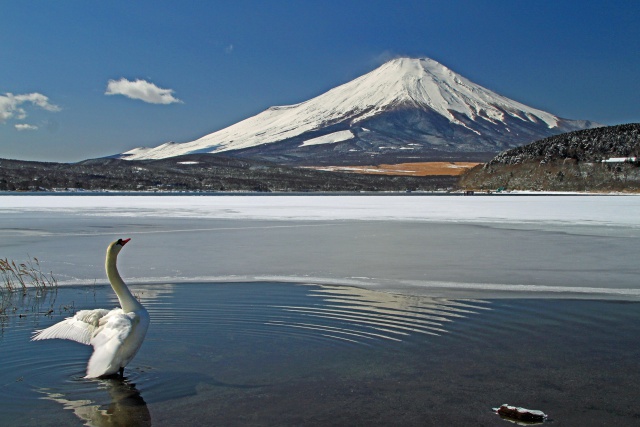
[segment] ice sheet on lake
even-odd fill
[[[110,241],[123,237],[133,237],[119,262],[124,276],[130,284],[226,281],[283,281],[357,286],[401,293],[449,297],[532,296],[640,299],[640,267],[636,260],[640,232],[640,196],[490,196],[474,197],[452,196],[267,196],[0,196],[0,256],[23,261],[28,254],[39,258],[46,272],[53,271],[62,284],[104,283],[104,250]]]
[[[604,225],[617,225],[640,228],[640,197],[612,195],[594,196],[492,196],[473,197],[447,196],[281,196],[270,195],[266,196],[23,196],[0,196],[0,214],[8,212],[65,212],[80,215],[123,216],[154,216],[182,218],[197,218],[283,220],[375,220],[398,221],[517,223],[542,223]]]

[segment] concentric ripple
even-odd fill
[[[38,419],[56,420],[61,425],[67,425],[74,420],[81,425],[150,425],[150,413],[146,405],[196,395],[202,387],[245,389],[266,386],[273,378],[260,375],[262,359],[292,354],[299,360],[301,352],[367,346],[389,349],[411,340],[438,339],[455,320],[488,309],[488,303],[480,301],[459,301],[397,295],[350,287],[279,283],[208,283],[204,284],[166,284],[131,286],[132,291],[148,309],[152,320],[150,328],[140,353],[127,368],[125,381],[83,379],[91,347],[64,340],[30,341],[31,334],[38,329],[45,328],[82,309],[115,307],[119,302],[109,286],[60,288],[56,294],[32,295],[11,301],[2,325],[0,354],[5,368],[0,371],[0,398],[4,418],[16,425],[38,425]],[[270,369],[279,369],[265,360]]]
[[[145,351],[163,351],[156,358],[171,360],[185,360],[189,357],[215,362],[223,356],[230,343],[264,346],[285,345],[296,342],[313,344],[324,348],[356,345],[375,346],[393,345],[420,337],[433,337],[447,333],[448,325],[455,320],[488,309],[488,303],[480,301],[462,301],[397,295],[344,286],[302,285],[282,283],[210,283],[206,284],[166,284],[133,286],[132,291],[149,310],[152,322],[141,353],[127,370],[129,380],[134,381],[146,389],[160,388],[176,391],[165,375],[160,375],[154,367],[143,364]],[[61,288],[54,294],[17,298],[6,311],[0,335],[3,366],[8,367],[0,371],[0,399],[18,408],[27,404],[27,396],[45,398],[54,401],[75,400],[64,397],[71,390],[86,396],[97,390],[97,383],[83,379],[87,361],[91,353],[90,347],[64,340],[30,341],[30,336],[35,330],[47,327],[81,309],[115,307],[118,301],[109,286]]]
[[[307,335],[319,335],[326,338],[354,343],[372,345],[381,340],[401,342],[415,334],[440,335],[447,332],[447,323],[486,308],[484,303],[478,301],[466,302],[383,293],[359,288],[336,286],[307,285],[307,296],[316,300],[303,305],[277,305],[272,307],[282,311],[268,321],[267,325],[306,331]]]
[[[153,328],[162,328],[163,334],[179,341],[188,341],[206,331],[209,341],[216,342],[230,337],[234,339],[269,338],[283,338],[323,342],[330,345],[352,344],[373,345],[383,342],[402,342],[415,335],[440,335],[447,332],[447,324],[458,318],[465,317],[488,308],[487,303],[480,301],[459,301],[389,294],[364,289],[340,286],[311,285],[299,285],[280,283],[229,283],[223,284],[166,286],[165,289],[141,287],[140,297],[151,313]],[[179,298],[182,310],[167,302],[167,298]],[[180,297],[171,295],[173,288],[180,290]]]

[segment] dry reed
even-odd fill
[[[21,291],[26,294],[28,288],[44,289],[57,288],[57,282],[52,272],[48,274],[43,273],[39,261],[36,257],[29,256],[28,260],[24,263],[17,263],[13,260],[5,259],[0,259],[0,292],[12,292]]]

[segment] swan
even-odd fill
[[[131,239],[127,238],[112,242],[108,247],[106,254],[105,269],[111,285],[119,300],[121,308],[116,308],[112,310],[100,309],[78,311],[75,315],[45,329],[36,331],[31,340],[57,339],[68,339],[87,345],[92,345],[94,350],[88,362],[85,378],[95,378],[117,374],[122,377],[124,373],[124,368],[133,358],[141,346],[147,331],[150,320],[147,311],[133,295],[126,285],[118,272],[116,264],[118,254]]]

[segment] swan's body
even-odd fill
[[[133,358],[143,342],[149,323],[149,316],[147,311],[132,294],[120,276],[116,267],[117,256],[121,249],[131,239],[121,239],[108,245],[105,266],[109,281],[119,300],[121,307],[112,310],[100,309],[79,311],[72,317],[66,319],[50,327],[35,333],[31,340],[39,340],[56,338],[73,340],[84,344],[93,346],[94,351],[87,365],[86,378],[94,378],[118,373],[122,375],[124,368]]]

